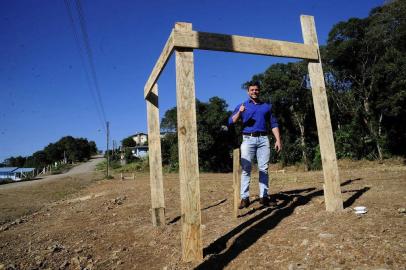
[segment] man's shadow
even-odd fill
[[[216,240],[203,250],[204,257],[211,255],[208,259],[196,267],[196,269],[222,269],[226,266],[243,251],[251,246],[260,238],[270,230],[274,228],[285,218],[291,215],[294,211],[296,207],[308,204],[314,197],[323,196],[323,190],[314,188],[307,188],[309,189],[292,190],[276,194],[276,197],[279,202],[276,207],[270,207],[265,209],[260,213],[239,225],[220,238]],[[356,192],[344,202],[344,207],[349,207],[364,193],[370,189],[368,186],[358,190],[352,190],[346,192]],[[359,177],[358,179],[348,180],[342,183],[341,186],[345,186],[357,180],[361,180]],[[227,242],[239,233],[242,233],[237,236],[232,244],[227,249]]]

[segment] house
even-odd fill
[[[18,181],[23,179],[27,177],[29,174],[33,175],[35,170],[35,168],[28,168],[8,167],[3,167],[1,168],[0,169],[0,181],[7,179],[10,179],[14,181]]]
[[[125,147],[126,149],[130,149],[132,153],[133,156],[139,158],[144,158],[148,156],[148,135],[145,133],[140,132],[130,136],[134,141],[136,144],[136,146],[132,147]],[[124,157],[124,155],[122,159],[123,161]]]
[[[148,156],[148,146],[135,146],[137,147],[133,147],[132,152],[133,156],[139,158],[144,158]]]
[[[149,144],[148,143],[148,135],[144,133],[137,133],[131,136],[134,141],[135,141],[138,146],[145,145]]]

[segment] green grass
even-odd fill
[[[61,164],[56,167],[57,168],[52,168],[52,172],[51,173],[52,175],[64,173],[70,170],[73,166],[72,164]]]
[[[148,159],[140,159],[124,165],[121,165],[119,161],[111,161],[110,164],[110,171],[111,169],[113,173],[129,173],[140,172],[144,172],[149,170],[149,164]],[[97,171],[106,172],[106,166],[107,168],[106,162],[108,161],[104,161],[96,165],[96,169]]]

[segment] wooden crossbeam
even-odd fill
[[[144,88],[144,99],[148,96],[153,86],[157,81],[166,64],[175,48],[183,48],[209,50],[244,53],[271,56],[296,58],[319,61],[318,48],[310,44],[306,44],[283,41],[243,36],[201,32],[189,30],[181,30],[173,29],[165,45],[163,50],[154,67]]]
[[[176,30],[173,32],[174,36],[174,46],[177,47],[197,49],[221,51],[234,52],[281,57],[286,57],[313,60],[318,60],[319,57],[317,47],[312,45],[306,44],[282,41],[267,39],[234,35],[230,35],[192,31],[180,31]]]
[[[174,49],[174,46],[173,31],[172,31],[160,55],[150,75],[144,88],[144,98],[147,98],[153,86],[157,81],[160,75],[168,61]]]

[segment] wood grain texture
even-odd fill
[[[286,57],[305,59],[314,60],[318,60],[318,47],[309,44],[305,44],[282,41],[259,38],[242,36],[221,34],[201,32],[174,30],[173,34],[174,40],[174,46],[177,48],[187,48],[209,50],[234,52],[263,55],[271,56]]]
[[[240,150],[241,149],[237,148],[233,150],[233,203],[234,201],[233,208],[233,213],[235,218],[237,218],[239,213],[239,209],[238,209],[240,201],[241,178],[240,177]]]
[[[327,98],[323,70],[322,71],[321,59],[316,62],[309,62],[308,66],[313,98],[319,142],[324,176],[324,192],[326,207],[326,211],[339,211],[343,209],[343,204],[340,185],[340,180],[338,168],[333,135]],[[301,18],[302,31],[305,44],[313,45],[318,47],[318,43],[315,25],[313,16],[308,16],[302,15]]]
[[[182,259],[187,262],[194,261],[202,261],[203,257],[201,234],[200,188],[199,183],[198,151],[197,138],[196,113],[194,70],[194,64],[193,51],[190,49],[176,49],[175,57],[176,67],[176,85],[178,133],[179,161],[180,192],[181,200],[181,213],[182,229],[181,233],[182,247]],[[184,31],[191,31],[192,24],[182,23],[176,23],[175,29],[181,29]]]
[[[173,31],[172,31],[160,55],[148,79],[144,88],[144,98],[146,98],[149,94],[152,88],[157,81],[159,77],[167,63],[174,49]]]
[[[158,88],[157,84],[154,84],[151,95],[146,98],[147,108],[148,134],[149,157],[150,173],[151,200],[152,208],[152,221],[154,226],[159,226],[165,224],[165,215],[164,213],[165,209],[163,185],[161,150],[160,133],[158,98]]]

